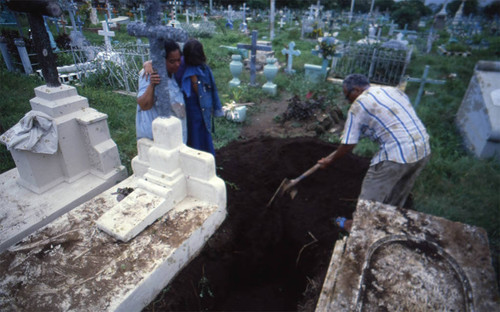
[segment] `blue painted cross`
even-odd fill
[[[285,70],[285,72],[289,74],[292,74],[296,71],[292,69],[293,57],[295,55],[297,56],[301,54],[301,51],[299,50],[294,50],[295,44],[293,41],[289,43],[288,48],[289,49],[283,49],[282,52],[283,55],[287,55],[287,67]]]
[[[243,49],[250,50],[251,53],[250,58],[250,86],[257,86],[256,81],[255,83],[256,77],[256,54],[258,50],[261,51],[272,51],[272,47],[263,45],[257,45],[257,36],[258,32],[256,30],[252,30],[251,44],[237,44],[237,48],[239,49]]]
[[[412,77],[407,78],[408,83],[409,82],[420,82],[420,85],[414,105],[415,109],[418,106],[421,99],[422,94],[424,90],[424,87],[426,83],[437,84],[445,84],[446,80],[439,80],[427,79],[428,74],[430,66],[426,64],[422,78],[410,78]]]

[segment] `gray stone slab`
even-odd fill
[[[348,239],[337,242],[317,306],[315,311],[486,311],[500,311],[499,295],[488,244],[488,238],[484,229],[409,210],[405,210],[375,202],[360,200],[355,213],[353,227]]]

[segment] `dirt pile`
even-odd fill
[[[196,258],[186,267],[175,278],[144,311],[212,310],[241,311],[248,310],[313,311],[327,270],[335,240],[340,236],[332,221],[336,215],[350,216],[354,210],[362,179],[369,165],[369,159],[349,155],[326,170],[321,170],[300,183],[298,196],[292,201],[287,195],[276,201],[271,209],[266,208],[267,203],[283,179],[296,177],[316,163],[318,159],[332,152],[337,146],[312,138],[277,139],[268,137],[233,143],[217,151],[216,156],[218,175],[225,180],[227,187],[228,217]]]

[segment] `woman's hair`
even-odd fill
[[[204,52],[203,45],[198,40],[194,39],[189,39],[184,45],[183,52],[185,64],[193,66],[198,66],[206,63],[206,57]]]
[[[369,79],[365,76],[361,74],[350,74],[344,79],[343,84],[346,88],[348,92],[350,92],[356,87],[365,87],[370,85]]]
[[[174,40],[168,39],[165,42],[164,46],[165,52],[165,58],[167,58],[170,53],[179,50],[180,53],[180,47]]]

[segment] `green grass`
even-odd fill
[[[425,65],[430,65],[429,78],[447,80],[445,85],[426,85],[425,91],[433,92],[433,96],[423,96],[417,110],[431,137],[432,159],[417,181],[413,190],[415,208],[419,211],[484,228],[488,232],[491,250],[497,267],[500,253],[500,163],[493,160],[479,160],[465,150],[455,124],[455,115],[466,91],[476,63],[480,60],[499,60],[494,53],[500,50],[500,38],[487,38],[491,44],[490,49],[482,51],[473,50],[471,57],[445,57],[433,52],[428,55],[414,53],[407,72],[411,77],[421,77]],[[130,171],[130,160],[136,155],[135,122],[136,103],[134,98],[117,94],[103,84],[106,80],[102,79],[78,88],[79,94],[88,98],[90,106],[108,115],[108,123],[112,137],[118,145],[122,162]],[[311,90],[328,98],[328,105],[339,105],[345,112],[341,91],[338,87],[325,83],[315,85],[304,81],[304,63],[320,64],[322,59],[311,55],[310,51],[318,42],[314,40],[300,40],[300,28],[288,32],[277,30],[273,45],[276,57],[284,64],[285,57],[280,51],[291,41],[295,41],[297,49],[302,51],[301,55],[294,58],[295,75],[287,76],[281,70],[274,82],[278,85],[279,94],[273,100],[296,95],[303,97]],[[239,33],[219,27],[219,33],[210,38],[202,38],[209,64],[214,73],[222,102],[236,101],[256,103],[256,107],[249,108],[249,115],[258,108],[258,104],[270,98],[258,88],[250,88],[244,83],[249,81],[249,74],[245,70],[240,78],[243,82],[241,88],[231,90],[227,84],[232,78],[229,67],[232,52],[219,45],[235,46],[239,43],[249,43],[249,38]],[[34,97],[33,88],[41,84],[39,79],[6,72],[2,60],[0,89],[2,96],[0,103],[0,124],[5,131],[12,126],[30,109],[29,100]],[[237,139],[242,125],[218,117],[215,124],[214,146],[218,149]],[[12,168],[14,164],[8,151],[0,145],[0,173]],[[375,151],[372,143],[364,142],[354,152],[367,157]],[[419,88],[419,83],[408,83],[406,92],[413,101]],[[266,23],[250,25],[250,29],[259,29],[259,40],[263,35],[269,36]],[[357,32],[347,30],[339,35],[345,40],[357,40]],[[136,39],[128,37],[122,27],[115,38],[121,42]],[[103,44],[102,36],[86,33],[87,38],[93,42]],[[325,134],[322,138],[331,142],[338,142],[338,137]],[[263,75],[257,75],[257,81],[261,86],[265,81]],[[455,79],[447,79],[450,74],[457,74]]]

